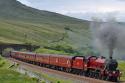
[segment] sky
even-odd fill
[[[96,17],[104,19],[111,16],[116,18],[119,21],[125,21],[125,0],[17,0],[26,5],[37,9],[50,11],[55,12],[66,15],[78,18],[87,20],[91,20],[92,17]]]

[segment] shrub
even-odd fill
[[[15,49],[12,48],[8,48],[4,49],[4,51],[11,51]]]
[[[47,83],[44,81],[42,81],[42,83]]]
[[[39,79],[34,77],[32,77],[32,80],[35,81],[39,82]]]
[[[0,67],[3,67],[5,63],[5,61],[4,61],[0,63]]]
[[[3,50],[2,55],[3,56],[7,57],[10,56],[10,51],[15,50],[12,48],[7,48]]]
[[[25,52],[28,50],[24,49],[19,50]]]
[[[44,48],[40,48],[35,51],[35,52],[39,53],[52,54],[67,54],[65,55],[69,54],[64,52],[65,51],[60,51],[49,49]]]
[[[44,53],[55,54],[60,54],[73,55],[81,55],[85,56],[92,55],[97,55],[98,57],[99,53],[91,46],[89,46],[87,45],[81,48],[77,49],[76,49],[69,45],[65,44],[55,44],[57,45],[44,46],[44,48],[37,49],[36,52],[40,53]]]
[[[59,81],[57,81],[57,83],[62,83]]]
[[[58,45],[45,46],[44,48],[58,51],[61,51],[67,54],[74,55],[79,55],[79,52],[71,46],[66,44],[56,44]]]

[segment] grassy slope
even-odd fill
[[[35,80],[31,78],[30,78],[27,76],[26,76],[14,71],[14,70],[8,68],[13,64],[10,63],[0,56],[0,82],[5,83],[37,83],[37,80]]]
[[[4,58],[0,56],[0,83],[2,82],[3,83],[38,83],[38,79],[36,78],[32,78],[27,75],[21,74],[15,71],[17,70],[15,68],[17,67],[9,68],[12,64],[13,66],[13,64],[9,62]],[[72,81],[67,79],[68,80],[63,80],[59,78],[56,78],[52,76],[49,76],[48,74],[36,72],[35,71],[31,71],[39,75],[43,78],[51,82],[56,83],[59,81],[59,82],[64,83],[72,83]],[[32,72],[29,70],[28,70],[28,71]],[[42,82],[44,83],[44,81]]]
[[[21,74],[12,70],[4,69],[0,69],[0,79],[2,83],[38,83],[36,82],[38,81],[34,80],[33,79]]]
[[[122,75],[121,80],[124,81],[125,81],[125,61],[119,61],[119,68],[122,73]]]
[[[90,40],[89,32],[88,28],[89,22],[73,18],[55,13],[46,11],[41,11],[25,6],[20,3],[15,1],[16,0],[0,0],[0,38],[0,42],[13,43],[30,43],[42,45],[47,45],[53,43],[53,41],[57,41],[62,38],[65,33],[65,35],[64,40],[61,40],[61,44],[62,42],[66,42],[68,44],[70,44],[75,47],[81,47],[81,45],[86,44],[88,44]],[[71,29],[70,30],[66,30],[63,28],[67,27]]]

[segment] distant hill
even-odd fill
[[[87,21],[74,18],[66,16],[56,13],[42,10],[38,10],[30,7],[28,7],[15,0],[0,0],[0,42],[9,43],[30,43],[40,45],[44,45],[60,43],[65,43],[73,46],[74,47],[81,47],[85,45],[89,44],[91,39],[89,29],[89,22]]]

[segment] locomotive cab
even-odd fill
[[[73,57],[72,58],[72,73],[79,74],[80,75],[84,75],[84,71],[85,65],[84,67],[85,63],[85,56],[75,56]]]
[[[83,56],[75,56],[71,59],[73,60],[72,63],[72,67],[75,68],[83,70],[84,68],[85,61],[85,57]]]

